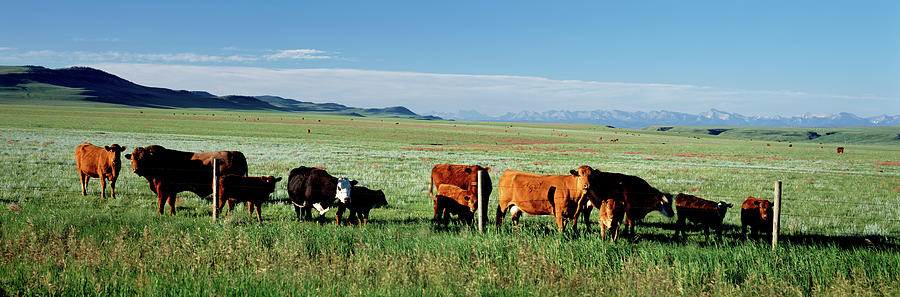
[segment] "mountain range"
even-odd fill
[[[860,117],[850,113],[843,112],[836,114],[805,114],[787,117],[779,116],[747,116],[713,109],[697,114],[668,111],[631,112],[616,110],[573,111],[555,110],[542,112],[524,111],[514,113],[510,112],[499,116],[491,116],[480,113],[474,110],[462,110],[456,113],[440,112],[432,113],[443,118],[464,121],[523,122],[544,123],[579,123],[604,125],[622,128],[630,128],[637,129],[653,126],[745,126],[772,127],[838,127],[861,126],[893,126],[900,125],[900,115],[884,115],[872,117]]]
[[[251,96],[237,95],[217,96],[204,91],[173,90],[164,88],[142,86],[103,71],[87,67],[74,67],[53,69],[37,66],[0,66],[0,103],[15,104],[82,104],[86,103],[158,108],[206,108],[240,110],[277,111],[332,114],[338,115],[420,119],[427,120],[441,118],[419,115],[402,106],[379,108],[357,108],[335,103],[316,103],[273,96]]]

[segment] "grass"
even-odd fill
[[[674,134],[690,134],[703,135],[707,137],[761,140],[773,142],[798,142],[819,144],[840,145],[874,144],[879,145],[900,145],[900,126],[862,127],[827,127],[815,128],[793,127],[711,127],[689,126],[652,126],[645,129],[652,131],[662,130]]]
[[[368,296],[475,295],[622,295],[626,296],[669,295],[776,295],[875,296],[900,294],[900,173],[899,146],[842,144],[848,153],[839,154],[814,142],[766,146],[764,141],[682,135],[665,132],[617,129],[588,125],[476,123],[344,117],[267,112],[247,113],[225,111],[4,105],[0,109],[0,259],[0,295],[228,295],[364,295]],[[431,201],[427,195],[430,166],[446,162],[490,166],[494,185],[505,168],[557,175],[584,163],[603,170],[637,175],[664,191],[689,193],[712,200],[723,200],[738,204],[749,195],[769,198],[776,180],[784,180],[784,240],[773,253],[765,240],[745,240],[738,234],[739,211],[731,211],[726,218],[726,237],[707,240],[697,231],[685,239],[673,238],[672,220],[653,212],[635,236],[612,243],[601,240],[598,233],[573,232],[560,236],[551,217],[524,217],[518,230],[508,225],[481,235],[467,227],[437,228],[430,223]],[[74,148],[83,141],[99,144],[118,143],[132,148],[154,144],[187,151],[240,150],[247,156],[251,175],[286,176],[291,167],[322,166],[334,175],[351,176],[369,188],[385,190],[390,206],[372,211],[370,223],[365,228],[296,222],[291,205],[272,203],[264,206],[260,225],[242,209],[212,224],[210,202],[187,192],[179,195],[178,216],[156,216],[156,199],[143,179],[130,172],[130,164],[123,165],[116,199],[100,199],[97,181],[92,179],[88,197],[81,196],[73,155]],[[285,181],[280,182],[272,199],[286,199]]]

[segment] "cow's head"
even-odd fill
[[[772,214],[773,214],[772,203],[766,200],[755,200],[753,203],[758,209],[760,213],[760,217],[762,221],[767,222]]]
[[[667,217],[671,217],[674,216],[674,212],[672,208],[673,198],[671,194],[667,193],[660,193],[658,197],[659,201],[659,209],[661,213]]]
[[[382,190],[377,190],[379,191],[374,191],[374,196],[370,199],[372,199],[373,207],[377,208],[380,207],[387,206],[388,204],[386,200],[386,196]]]
[[[478,200],[477,195],[468,195],[464,197],[467,202],[469,208],[473,213],[477,210],[478,204]]]
[[[132,170],[135,174],[142,175],[144,174],[146,170],[145,168],[149,162],[150,155],[150,151],[146,148],[142,147],[136,147],[131,154],[126,154],[125,158],[132,161]]]
[[[733,204],[725,202],[726,201],[721,201],[717,203],[717,212],[719,216],[719,217],[724,218],[726,214],[728,208],[732,208]]]
[[[270,192],[274,192],[274,189],[277,182],[282,180],[281,176],[277,178],[273,176],[265,176],[267,177],[262,177],[263,180],[267,187],[267,188]]]
[[[342,203],[347,204],[351,203],[351,190],[352,186],[357,184],[357,181],[353,180],[349,180],[349,178],[343,177],[338,179],[335,197]]]
[[[112,144],[104,147],[107,152],[110,152],[110,154],[107,154],[109,163],[112,164],[118,168],[121,164],[121,153],[127,148],[124,146],[120,146],[117,144]]]
[[[583,165],[575,169],[570,170],[570,174],[576,178],[576,186],[581,192],[580,198],[586,195],[593,195],[594,200],[598,197],[592,188],[590,180],[592,175],[595,170],[589,166]]]

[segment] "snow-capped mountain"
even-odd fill
[[[694,114],[661,110],[645,112],[641,111],[632,112],[616,110],[573,111],[555,110],[540,112],[528,111],[512,112],[499,116],[491,116],[480,113],[474,110],[462,110],[456,113],[446,112],[432,112],[432,114],[448,119],[467,121],[535,122],[536,123],[584,123],[606,125],[624,128],[641,128],[657,125],[686,126],[772,126],[795,127],[835,127],[858,126],[891,126],[900,125],[900,115],[884,115],[865,118],[849,113],[843,112],[835,114],[813,114],[809,113],[787,117],[781,116],[746,116],[714,109],[705,112]]]

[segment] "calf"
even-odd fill
[[[621,200],[611,199],[605,199],[599,209],[599,214],[598,223],[601,229],[601,236],[604,240],[606,237],[606,232],[608,231],[612,233],[612,241],[616,241],[618,237],[618,232],[619,226],[622,221],[625,214],[625,202]],[[589,205],[592,202],[588,202]]]
[[[348,223],[355,219],[358,223],[364,225],[368,223],[369,213],[371,209],[388,205],[384,192],[381,190],[373,190],[360,186],[352,186],[353,199],[346,203],[340,202],[338,203],[337,218],[337,224],[340,224],[342,215],[345,209],[349,209]]]
[[[680,193],[675,197],[677,214],[678,219],[676,223],[679,227],[679,231],[675,233],[684,236],[686,227],[686,219],[701,225],[704,227],[706,236],[709,237],[709,228],[717,228],[717,235],[721,237],[722,231],[722,222],[728,209],[734,206],[723,201],[717,202],[710,201],[691,195]]]
[[[476,206],[477,208],[476,199],[472,197],[472,193],[454,185],[446,184],[442,184],[438,186],[437,195],[435,201],[435,214],[432,221],[434,221],[446,224],[448,222],[451,213],[457,215],[458,219],[465,223],[470,224],[473,219]],[[443,214],[443,220],[441,217]]]
[[[252,216],[255,207],[255,209],[258,222],[261,222],[261,206],[264,201],[268,200],[269,196],[275,189],[275,184],[283,178],[277,178],[270,176],[248,177],[232,174],[219,177],[218,188],[218,193],[217,216],[227,201],[230,210],[232,204],[247,201],[248,203],[248,210]]]
[[[440,216],[443,214],[443,221],[446,222],[449,220],[451,214],[457,215],[459,219],[464,221],[468,220],[471,221],[474,217],[474,213],[477,208],[477,192],[469,191],[453,185],[443,184],[438,187],[438,195],[435,202],[436,210],[435,220],[440,220]]]
[[[751,227],[751,234],[757,234],[761,231],[766,234],[771,234],[772,226],[771,218],[773,217],[772,203],[767,200],[757,199],[751,196],[750,196],[742,203],[741,210],[742,233],[746,236],[747,226]]]
[[[86,142],[76,148],[75,153],[77,168],[80,177],[82,188],[82,195],[86,197],[86,189],[90,177],[95,177],[100,179],[101,191],[101,198],[105,198],[105,181],[109,179],[111,190],[111,197],[115,199],[115,184],[121,168],[121,152],[127,148],[114,143],[113,145],[102,147],[95,146]]]

